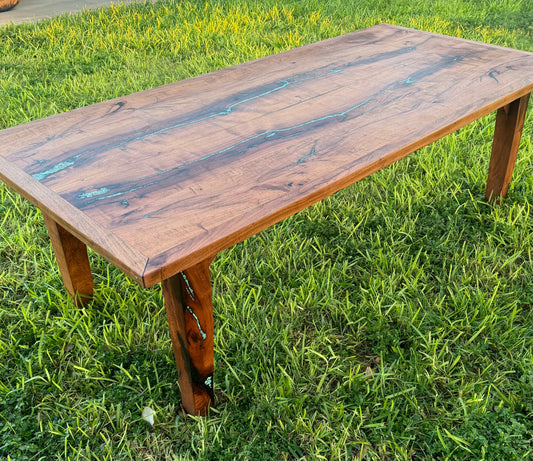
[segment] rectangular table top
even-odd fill
[[[64,227],[146,287],[156,283],[252,235],[373,172],[533,90],[533,54],[384,24],[165,86],[103,102],[0,131],[0,178],[58,221]]]

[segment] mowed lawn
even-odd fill
[[[530,104],[512,184],[505,202],[489,205],[483,197],[495,117],[490,115],[217,256],[213,264],[216,407],[206,419],[184,415],[160,286],[145,291],[93,252],[89,253],[96,283],[94,301],[77,309],[64,291],[40,212],[0,183],[0,460],[532,460],[533,454],[533,108]],[[341,0],[187,1],[171,0],[109,8],[27,25],[0,27],[0,129],[110,98],[142,90],[384,22],[533,51],[533,6],[530,0]],[[153,428],[141,418],[145,406],[156,411]]]

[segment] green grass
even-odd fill
[[[80,310],[65,295],[39,211],[0,184],[0,459],[21,460],[410,460],[533,460],[533,165],[533,110],[530,106],[509,198],[499,205],[489,205],[482,199],[495,118],[487,117],[219,255],[212,265],[215,320],[215,383],[218,406],[207,419],[183,415],[160,287],[145,291],[91,252],[96,286],[95,300]],[[377,0],[237,1],[171,1],[118,7],[26,25],[0,28],[0,128],[162,84],[382,22],[388,22],[533,51],[533,8],[529,0]],[[140,417],[145,405],[156,410],[156,424],[152,429]]]

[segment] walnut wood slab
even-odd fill
[[[213,318],[209,266],[215,253],[226,248],[482,116],[498,110],[486,189],[486,198],[504,197],[511,179],[533,81],[533,54],[386,25],[381,25],[224,70],[0,131],[0,178],[41,208],[66,288],[79,305],[91,299],[93,284],[86,249],[87,244],[146,287],[161,281],[184,406],[187,412],[204,416],[213,404]]]
[[[0,132],[0,178],[36,204],[59,225],[104,256],[145,287],[161,282],[325,197],[482,116],[525,96],[533,90],[533,54],[389,25],[377,26],[194,78],[6,129]]]

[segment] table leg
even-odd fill
[[[509,185],[514,167],[523,127],[530,94],[524,96],[501,108],[497,112],[494,136],[486,190],[485,195],[486,199],[492,201],[499,197],[505,198]]]
[[[188,413],[195,415],[205,415],[214,401],[213,384],[214,359],[212,294],[209,267],[212,259],[208,259],[162,282],[163,292],[175,359],[178,371],[183,406]]]
[[[78,306],[85,304],[91,299],[93,292],[93,281],[88,258],[86,245],[67,231],[53,219],[43,213],[43,217],[48,231],[59,268],[65,287]]]

